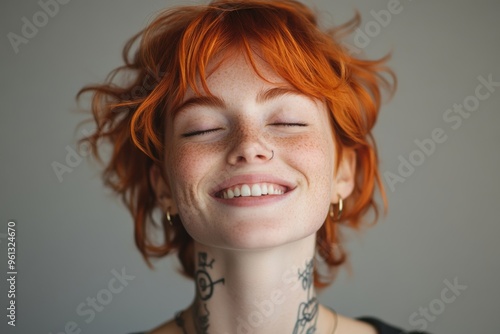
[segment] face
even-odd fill
[[[230,249],[256,249],[273,247],[307,237],[316,232],[322,225],[328,213],[330,203],[338,201],[338,181],[334,176],[335,150],[325,105],[297,92],[262,61],[255,57],[260,73],[272,83],[261,80],[243,55],[230,58],[214,71],[207,78],[208,89],[217,98],[199,97],[192,91],[188,91],[184,99],[185,104],[167,124],[166,149],[166,183],[157,177],[152,179],[157,195],[163,195],[163,206],[169,206],[171,214],[179,214],[186,230],[197,241],[206,245]]]

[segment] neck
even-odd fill
[[[196,296],[192,305],[183,315],[185,333],[235,333],[240,334],[263,333],[328,333],[328,321],[325,314],[320,317],[320,309],[313,283],[313,263],[315,236],[313,236],[276,248],[261,250],[244,251],[215,248],[195,243],[195,272]]]

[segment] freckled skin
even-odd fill
[[[335,158],[335,150],[325,105],[306,96],[288,95],[259,104],[255,98],[262,89],[268,89],[277,86],[263,80],[256,74],[243,56],[237,56],[226,61],[206,79],[210,91],[225,102],[226,108],[199,106],[194,106],[184,111],[177,116],[166,138],[167,149],[169,153],[166,172],[176,206],[185,227],[192,237],[200,243],[210,246],[231,249],[254,249],[274,247],[310,236],[320,228],[327,214],[330,203],[334,202],[335,184],[333,173]],[[208,191],[216,184],[232,176],[252,173],[265,173],[277,176],[296,184],[296,189],[284,200],[263,206],[243,207],[230,206],[217,202]],[[279,77],[262,61],[256,61],[262,74],[273,83],[287,84]],[[181,137],[185,132],[221,128],[217,131],[189,137]],[[308,123],[306,127],[275,125],[279,122],[294,123]],[[194,96],[194,92],[188,92],[186,99]],[[274,158],[270,160],[271,150],[274,150]]]

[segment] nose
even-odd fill
[[[231,141],[232,147],[228,155],[228,164],[235,165],[241,163],[262,163],[271,160],[274,156],[274,152],[269,146],[262,131],[260,131],[255,127],[241,127],[235,131],[235,135]]]

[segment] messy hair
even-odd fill
[[[244,53],[258,74],[258,69],[254,60],[255,48],[275,72],[303,94],[325,102],[328,109],[337,156],[335,170],[338,168],[345,150],[354,150],[356,154],[355,187],[350,197],[344,200],[344,209],[341,219],[332,219],[329,214],[317,234],[316,252],[319,257],[315,269],[315,287],[324,287],[333,281],[333,273],[347,258],[338,227],[344,225],[358,230],[366,221],[367,215],[372,209],[375,214],[372,223],[376,222],[379,216],[379,208],[374,199],[376,188],[380,192],[386,212],[387,202],[378,167],[377,149],[371,132],[377,118],[384,90],[392,92],[395,86],[395,78],[392,71],[385,66],[388,56],[378,60],[366,60],[354,57],[341,40],[359,25],[361,19],[357,13],[352,20],[338,27],[322,30],[313,11],[298,1],[288,0],[216,0],[207,5],[177,7],[163,11],[143,30],[129,40],[123,50],[124,65],[113,70],[104,83],[85,87],[77,94],[92,93],[91,111],[96,130],[79,141],[90,145],[93,156],[105,166],[102,175],[104,183],[120,196],[132,215],[134,223],[135,244],[150,267],[152,260],[176,252],[182,266],[181,272],[190,278],[194,276],[194,261],[193,240],[183,227],[180,216],[173,216],[174,224],[170,225],[164,215],[160,223],[153,218],[158,205],[149,177],[151,166],[158,166],[161,171],[165,171],[165,120],[180,104],[189,88],[196,90],[196,77],[200,76],[203,89],[207,91],[206,74],[207,64],[218,55],[229,57],[236,52]],[[102,143],[110,143],[111,153],[106,162],[102,159]],[[161,231],[161,241],[153,240],[151,231]]]

